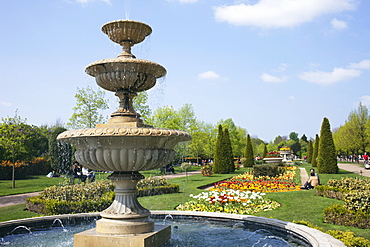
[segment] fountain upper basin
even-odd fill
[[[178,142],[190,140],[190,135],[186,132],[175,130],[151,128],[136,128],[114,127],[108,128],[98,128],[74,130],[66,131],[60,134],[56,139],[72,144],[76,149],[75,157],[78,162],[88,168],[96,170],[107,171],[138,171],[155,169],[165,166],[173,160],[175,153],[173,149]]]
[[[113,59],[103,59],[90,64],[85,69],[86,73],[96,78],[96,81],[99,86],[109,91],[115,92],[124,89],[129,89],[132,91],[139,92],[147,90],[153,87],[156,83],[156,79],[160,78],[166,75],[166,71],[165,68],[158,64],[150,61],[132,58],[115,58]]]

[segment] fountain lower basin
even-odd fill
[[[182,225],[176,223],[180,220],[187,220],[183,223],[188,225],[195,221],[201,223],[195,231],[196,232],[201,228],[205,228],[209,236],[204,236],[202,241],[207,241],[207,238],[213,240],[207,244],[203,244],[197,246],[225,246],[225,243],[218,242],[216,238],[209,237],[213,234],[210,227],[208,231],[209,222],[221,222],[229,226],[234,227],[255,231],[258,229],[271,232],[279,236],[287,236],[286,241],[294,240],[292,246],[297,246],[330,247],[328,246],[345,247],[343,243],[329,235],[317,230],[305,226],[283,221],[261,217],[242,215],[216,213],[198,212],[182,211],[151,211],[151,217],[158,221],[157,225],[163,225],[167,226],[172,225],[173,231],[172,238],[174,238],[163,246],[167,246],[186,246],[189,236],[181,232]],[[6,234],[10,232],[15,228],[19,226],[25,226],[32,230],[41,227],[50,229],[50,225],[61,226],[54,223],[57,218],[66,225],[83,225],[87,222],[90,223],[95,219],[99,218],[99,213],[89,213],[87,214],[61,215],[40,217],[9,221],[0,223],[0,245],[2,245],[1,240],[7,242]],[[73,234],[76,232],[71,232],[70,239],[64,240],[67,244],[62,246],[73,246]],[[163,224],[163,219],[172,219],[176,224]],[[53,246],[41,242],[37,242],[38,246]],[[93,224],[89,227],[83,226],[80,231],[93,227]],[[236,239],[242,236],[238,230]],[[18,246],[8,242],[7,246]],[[57,246],[61,244],[57,242],[51,242]],[[181,239],[185,242],[178,243]],[[53,239],[49,235],[47,239]],[[233,230],[227,230],[228,233]]]

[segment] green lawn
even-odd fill
[[[359,236],[370,240],[370,231],[351,227],[346,227],[323,223],[323,209],[333,204],[344,203],[337,200],[316,196],[315,190],[302,190],[302,191],[271,193],[265,195],[270,199],[278,201],[282,206],[279,208],[271,211],[258,213],[257,216],[279,219],[284,221],[303,220],[323,228],[326,230],[332,229],[345,231],[350,230],[354,232]],[[189,194],[197,194],[201,192],[197,187],[207,184],[211,184],[231,177],[236,174],[243,173],[247,168],[243,168],[232,174],[215,174],[209,177],[205,177],[200,174],[185,177],[170,179],[170,183],[175,183],[180,185],[180,193],[174,194],[169,194],[146,197],[139,198],[139,202],[146,208],[150,210],[172,210],[178,205],[189,200]],[[7,220],[38,216],[37,214],[24,211],[25,205],[23,204],[4,208],[0,208],[0,221],[7,221]],[[326,184],[329,179],[339,179],[342,177],[361,177],[358,175],[342,170],[337,174],[320,174],[320,179],[322,184]],[[148,171],[142,173],[146,176],[153,176],[158,175],[156,171]],[[44,179],[40,177],[40,183],[37,178],[29,180],[29,185],[31,182],[40,185]],[[308,170],[311,168],[309,164],[305,164],[301,165]],[[100,179],[104,179],[108,174],[100,174]],[[0,185],[0,193],[4,194],[3,187]],[[58,181],[51,179],[46,179],[46,181]],[[42,190],[40,186],[39,189],[34,191]]]

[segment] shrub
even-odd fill
[[[370,229],[370,215],[365,213],[356,211],[350,210],[344,205],[343,205],[336,204],[331,206],[324,209],[324,221],[327,223],[346,226],[351,226],[360,228],[365,229]]]
[[[9,161],[2,161],[0,164],[0,180],[10,180],[12,179],[13,163]],[[15,179],[23,179],[26,177],[27,173],[27,164],[23,162],[15,162]]]
[[[321,196],[334,199],[342,200],[344,193],[348,191],[347,190],[341,189],[336,187],[323,185],[320,185],[315,187],[317,196]]]
[[[344,232],[343,231],[335,230],[329,230],[324,233],[326,233],[341,241],[348,247],[370,247],[370,240],[360,237],[356,237],[354,233],[348,230]],[[321,228],[313,225],[309,222],[305,221],[293,221],[293,223],[305,225],[311,228],[313,228],[321,231],[323,232],[325,231]]]
[[[211,176],[213,174],[212,167],[211,165],[207,164],[203,166],[202,165],[201,172],[202,170],[202,175],[205,176]]]
[[[264,176],[274,177],[284,172],[284,171],[279,168],[278,164],[263,164],[261,165],[255,165],[253,168],[253,173],[255,177]]]
[[[337,188],[349,191],[352,190],[369,190],[369,181],[368,179],[354,178],[350,178],[346,177],[348,178],[342,178],[339,180],[334,179],[330,179],[328,182],[328,186],[337,187]]]
[[[28,163],[27,168],[27,175],[45,175],[49,173],[52,169],[51,167],[50,160],[43,157],[37,157],[39,158],[35,158],[30,162]]]
[[[353,191],[346,193],[342,200],[345,202],[345,205],[348,210],[352,210],[358,212],[367,213],[365,214],[370,214],[370,193],[369,189],[364,191]]]

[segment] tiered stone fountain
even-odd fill
[[[106,23],[101,29],[110,39],[123,47],[123,52],[117,58],[100,60],[91,64],[86,67],[86,73],[95,77],[98,85],[106,90],[114,92],[120,99],[119,109],[113,113],[107,124],[98,124],[95,128],[65,131],[59,135],[58,139],[64,142],[70,143],[76,148],[75,157],[80,164],[91,169],[103,171],[115,171],[109,178],[115,183],[115,199],[111,206],[101,213],[102,219],[98,220],[95,229],[83,232],[75,235],[75,246],[160,246],[170,238],[171,231],[170,227],[156,227],[150,217],[150,211],[141,206],[136,197],[136,183],[144,177],[138,172],[162,167],[170,162],[174,157],[174,147],[178,142],[190,140],[190,135],[184,131],[155,128],[144,124],[139,113],[135,112],[132,102],[137,93],[151,88],[156,84],[156,80],[166,75],[166,69],[157,63],[138,59],[130,52],[132,46],[143,41],[152,31],[151,27],[141,22],[126,20],[119,20]]]

